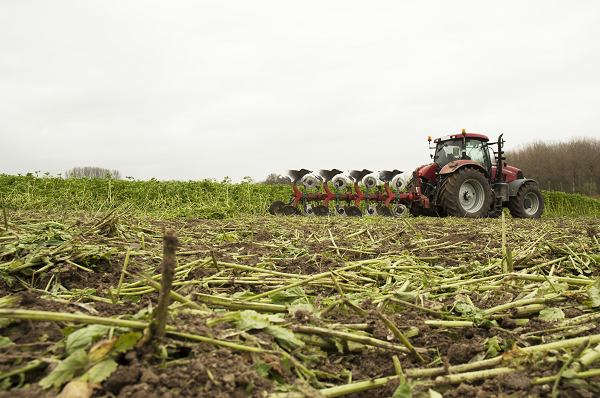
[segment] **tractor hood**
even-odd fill
[[[429,181],[435,180],[438,166],[434,163],[431,164],[422,166],[417,169],[417,177],[426,178],[424,179],[431,180]]]

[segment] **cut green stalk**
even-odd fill
[[[502,270],[503,274],[508,272],[507,259],[506,235],[506,228],[505,215],[503,211],[502,213],[501,219],[502,225],[501,234],[502,244]]]
[[[209,306],[229,308],[237,310],[254,310],[258,312],[264,312],[285,313],[289,312],[286,306],[262,303],[256,303],[212,296],[196,293],[197,298]]]
[[[581,344],[563,365],[558,373],[555,377],[555,380],[552,391],[552,397],[555,398],[558,396],[558,386],[563,375],[563,374],[569,367],[573,362],[575,360],[579,357],[584,350],[589,345],[589,341],[588,340],[581,342]]]
[[[489,315],[494,313],[503,311],[517,307],[521,307],[526,305],[535,304],[545,304],[547,305],[552,303],[565,301],[568,299],[565,297],[561,297],[554,294],[549,294],[544,298],[536,298],[519,300],[514,302],[504,304],[484,310],[484,315]]]
[[[34,360],[30,362],[30,363],[23,367],[12,371],[6,372],[0,372],[0,380],[3,380],[10,377],[25,373],[29,371],[34,370],[41,367],[46,365],[46,363],[42,361],[38,360]]]
[[[305,326],[291,326],[292,330],[295,332],[310,334],[316,334],[324,336],[336,337],[345,340],[357,342],[363,344],[386,349],[406,353],[410,353],[409,349],[403,346],[400,346],[370,337],[357,335],[324,328]]]
[[[395,372],[398,377],[399,375],[402,382],[404,380],[404,376],[401,365],[399,359],[397,355],[392,356]]]
[[[419,362],[423,362],[424,360],[420,354],[416,351],[412,345],[399,330],[394,323],[389,320],[385,315],[378,311],[377,314],[384,323],[400,341],[403,345],[407,347],[410,352],[415,358]]]
[[[29,310],[13,309],[0,309],[0,318],[19,319],[23,319],[41,321],[69,322],[91,324],[100,324],[112,326],[127,327],[134,329],[143,329],[149,326],[149,323],[145,322],[99,317],[80,314],[62,313]]]
[[[4,222],[5,230],[6,231],[8,232],[8,220],[6,210],[6,206],[5,202],[4,195],[2,195],[2,206]]]
[[[283,287],[279,288],[248,298],[247,301],[253,301],[258,299],[264,297],[271,295],[277,292],[289,289],[296,286],[300,286],[316,280],[330,276],[330,272],[325,272],[303,280],[299,282],[293,283]],[[336,271],[343,271],[361,266],[363,264],[355,264],[350,266],[344,267]]]
[[[170,298],[192,308],[201,309],[201,307],[197,304],[176,292],[171,290],[170,291]],[[149,291],[153,291],[160,290],[162,288],[160,284],[147,275],[142,273],[141,277],[153,288]],[[126,271],[125,273],[132,277],[136,276]],[[137,294],[141,294],[145,292],[137,292]]]
[[[345,298],[343,299],[343,303],[353,310],[354,311],[360,316],[363,317],[367,315],[367,312],[350,301],[349,299]]]
[[[116,294],[117,298],[120,296],[122,284],[127,267],[130,257],[130,252],[131,248],[128,248],[126,254],[123,267],[122,270],[119,281]]]
[[[206,337],[198,335],[178,332],[172,331],[166,331],[166,334],[204,342],[206,342],[217,345],[227,347],[238,350],[243,351],[266,354],[274,354],[276,355],[280,353],[279,351],[267,350],[255,347],[247,346],[219,340]]]

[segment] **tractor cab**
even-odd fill
[[[463,130],[463,134],[442,137],[434,140],[436,144],[435,151],[433,159],[439,171],[452,162],[464,160],[478,163],[486,171],[488,179],[492,174],[492,163],[488,147],[488,137],[479,134],[467,133]]]

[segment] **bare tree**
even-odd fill
[[[264,182],[264,184],[268,185],[283,184],[287,185],[291,185],[291,181],[279,174],[274,173],[270,173],[272,174],[269,174]]]
[[[555,190],[572,193],[579,193],[592,196],[597,195],[596,188],[600,183],[600,140],[592,138],[577,137],[565,142],[548,143],[540,141],[536,141],[511,151],[506,152],[508,163],[523,170],[525,177],[536,179],[539,183],[542,189]]]
[[[105,178],[110,174],[110,178],[119,180],[122,179],[122,175],[120,171],[116,170],[112,170],[98,167],[91,167],[75,167],[71,170],[67,170],[65,174],[66,178]]]

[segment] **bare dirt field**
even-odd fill
[[[9,229],[0,231],[0,397],[215,397],[393,397],[521,397],[532,396],[591,397],[600,395],[599,265],[600,261],[600,219],[573,219],[503,220],[342,218],[246,217],[218,221],[193,219],[180,222],[141,220],[116,212],[101,216],[28,213],[11,214]],[[163,230],[173,230],[178,238],[174,281],[165,339],[153,336],[163,253]]]

